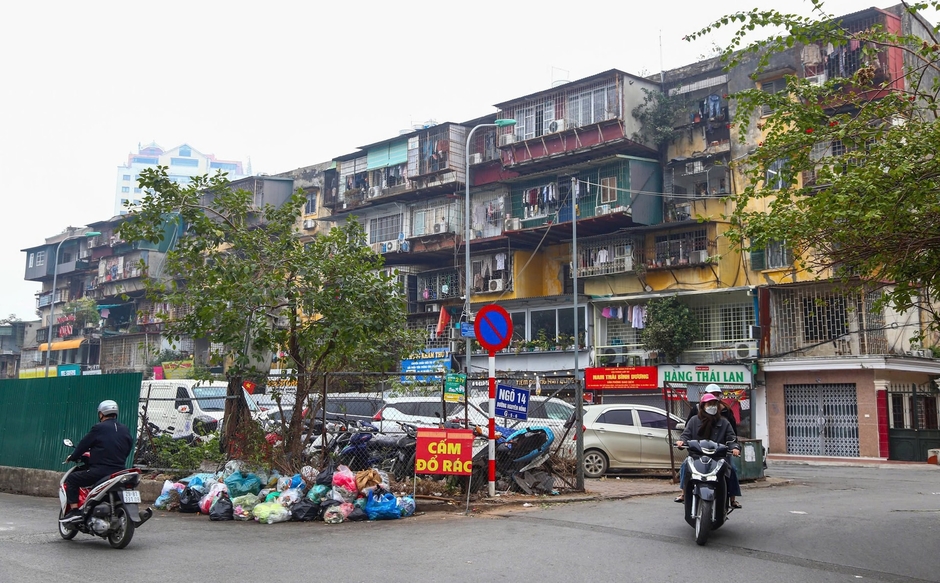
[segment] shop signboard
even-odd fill
[[[585,389],[592,390],[649,390],[659,388],[657,367],[651,366],[629,366],[627,367],[598,367],[585,369]]]

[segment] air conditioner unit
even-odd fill
[[[470,155],[470,164],[478,164],[482,163],[483,159],[482,153],[474,153]]]
[[[827,78],[826,73],[822,73],[814,76],[808,76],[805,78],[808,83],[815,85],[822,85],[826,82]]]
[[[560,132],[565,130],[565,119],[557,119],[549,122],[548,125],[548,129],[549,133],[553,133]]]
[[[425,312],[429,313],[436,312],[440,312],[440,304],[436,303],[425,304]]]
[[[708,252],[705,250],[695,250],[690,253],[689,262],[692,264],[697,264],[706,263],[708,260]]]
[[[599,216],[607,214],[610,212],[610,204],[600,205],[596,206],[595,211],[595,216]]]
[[[406,240],[402,241],[400,241],[399,246],[399,251],[402,252],[409,252],[410,250],[410,242]]]
[[[383,247],[384,247],[382,243],[374,243],[370,245],[370,246],[373,252],[378,253],[383,253]]]
[[[521,230],[521,219],[519,218],[511,218],[510,222],[510,226],[509,230]]]
[[[515,142],[515,135],[511,133],[506,134],[499,135],[499,145],[504,146],[512,144]]]
[[[95,236],[93,237],[89,237],[87,240],[87,246],[88,248],[92,248],[97,247],[100,243],[100,238],[99,236]]]
[[[433,228],[433,232],[436,233],[443,233],[448,231],[448,225],[445,223],[435,223]]]
[[[488,291],[492,292],[503,291],[504,287],[504,281],[500,279],[490,279],[489,284]]]
[[[922,349],[917,349],[913,350],[909,350],[905,352],[909,356],[923,358],[928,358],[932,357],[932,352],[928,350]]]
[[[449,327],[449,339],[456,341],[462,340],[460,328],[454,327]]]
[[[382,188],[377,186],[373,186],[368,188],[368,197],[371,198],[382,195]]]
[[[597,365],[604,366],[617,364],[621,364],[625,361],[625,357],[623,354],[612,348],[604,348],[601,355],[604,360],[605,361]]]
[[[750,341],[738,343],[735,348],[736,357],[740,359],[755,358],[759,357],[759,353],[756,340],[752,340]]]
[[[397,240],[393,240],[385,243],[385,248],[384,252],[386,253],[397,252],[399,249],[399,244]]]
[[[316,223],[314,219],[305,219],[303,222],[303,228],[306,229],[310,229],[314,228]]]

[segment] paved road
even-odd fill
[[[703,547],[696,546],[671,493],[620,500],[509,508],[479,516],[437,512],[398,521],[334,525],[298,524],[210,523],[204,516],[158,515],[138,531],[129,548],[113,551],[105,541],[81,535],[71,542],[61,541],[55,531],[56,500],[0,494],[0,582],[30,583],[53,580],[74,581],[186,583],[210,580],[225,583],[271,580],[388,583],[432,580],[438,583],[510,581],[677,582],[724,580],[763,582],[807,582],[882,581],[902,583],[940,580],[940,478],[940,469],[923,466],[884,469],[807,466],[772,466],[767,474],[792,480],[791,486],[746,490],[743,509]]]

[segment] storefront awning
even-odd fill
[[[83,338],[81,339],[76,339],[57,342],[53,342],[51,350],[54,351],[72,349],[78,348],[86,340]],[[38,351],[43,352],[48,349],[48,343],[41,343]]]

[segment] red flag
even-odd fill
[[[436,332],[437,335],[440,336],[444,333],[451,319],[447,309],[443,307],[440,312],[439,320],[437,325]]]
[[[253,394],[254,391],[257,385],[253,382],[249,380],[245,380],[244,382],[243,380],[243,387],[249,394]]]

